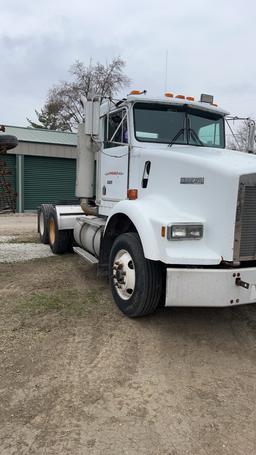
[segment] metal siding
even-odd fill
[[[44,156],[60,158],[65,158],[76,159],[77,155],[77,148],[72,146],[61,145],[45,144],[35,143],[23,142],[19,142],[18,146],[15,149],[15,151],[10,151],[10,154],[17,154],[35,156]]]
[[[18,141],[23,142],[40,143],[58,144],[62,145],[77,146],[77,134],[69,132],[61,132],[52,130],[42,129],[36,129],[28,127],[5,126],[5,132],[8,134],[15,135],[18,139]]]
[[[34,210],[42,203],[53,203],[58,200],[71,199],[75,198],[76,161],[77,160],[72,159],[25,156],[24,159],[24,210]]]

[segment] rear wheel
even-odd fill
[[[48,204],[42,204],[39,209],[38,212],[38,230],[40,237],[40,242],[44,244],[48,244],[49,242],[48,222],[49,215],[52,205]]]
[[[163,271],[160,263],[146,259],[144,256],[143,249],[139,237],[136,233],[125,233],[117,237],[112,247],[110,255],[109,272],[111,283],[111,288],[113,297],[118,307],[122,312],[130,317],[137,317],[146,315],[155,311],[159,304],[162,293],[163,277]]]
[[[51,249],[52,250],[54,254],[62,254],[70,250],[71,239],[70,236],[70,231],[68,230],[59,230],[58,225],[58,223],[56,211],[54,207],[51,207],[48,220],[49,242]]]

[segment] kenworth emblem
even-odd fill
[[[180,184],[204,184],[204,177],[181,177],[180,180]]]

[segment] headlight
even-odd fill
[[[167,236],[168,240],[184,240],[201,239],[203,236],[203,225],[187,224],[178,224],[174,225],[169,225],[167,228]]]

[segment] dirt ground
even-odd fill
[[[37,233],[37,215],[33,213],[30,214],[8,214],[4,215],[0,214],[0,235],[23,235],[29,233]]]
[[[112,301],[107,282],[97,278],[95,268],[85,264],[76,256],[67,255],[14,264],[0,264],[0,455],[119,455],[124,454],[135,455],[227,455],[256,455],[256,306],[248,306],[223,309],[167,309],[145,318],[132,321],[121,314]]]

